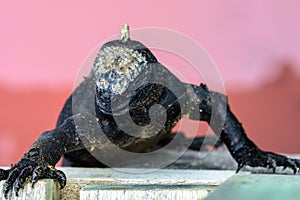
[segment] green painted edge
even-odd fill
[[[231,177],[222,184],[215,189],[205,200],[220,200],[218,199],[227,200],[239,200],[241,199],[246,200],[255,199],[268,200],[266,199],[279,200],[283,199],[286,200],[300,200],[300,176],[296,175],[288,175],[262,174],[258,174],[240,175],[238,174]]]

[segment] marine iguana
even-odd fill
[[[300,161],[270,152],[266,152],[258,148],[247,136],[241,124],[231,111],[227,102],[227,97],[223,94],[209,90],[205,84],[195,85],[182,82],[165,67],[161,64],[147,47],[138,41],[131,40],[129,36],[129,28],[126,24],[122,29],[120,39],[107,42],[101,48],[96,58],[90,75],[78,86],[67,100],[61,112],[55,129],[42,133],[20,160],[8,170],[0,169],[0,180],[6,180],[3,187],[5,198],[10,190],[14,189],[17,195],[19,190],[25,183],[27,178],[31,177],[32,185],[42,178],[49,178],[57,180],[63,189],[66,184],[66,175],[54,167],[63,155],[66,162],[72,166],[96,167],[104,165],[90,154],[93,150],[106,155],[111,155],[110,148],[111,143],[126,151],[135,152],[142,152],[166,138],[178,121],[182,118],[207,122],[227,148],[238,164],[237,173],[244,166],[273,168],[274,173],[277,166],[281,166],[292,169],[296,174],[300,165]],[[127,120],[128,116],[139,127],[128,125],[126,120],[116,122],[116,117]],[[110,142],[99,136],[99,132],[104,133]],[[154,105],[160,105],[162,109],[151,110]],[[164,121],[154,119],[164,115]],[[212,114],[215,120],[211,122]],[[172,85],[172,90],[167,87]],[[224,123],[219,123],[223,119]]]

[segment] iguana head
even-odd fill
[[[129,85],[136,83],[136,78],[140,75],[142,71],[146,70],[150,63],[157,63],[157,59],[155,57],[147,47],[140,42],[136,41],[130,39],[129,26],[126,24],[121,28],[120,39],[111,41],[104,44],[101,48],[94,62],[93,73],[95,80],[97,88],[97,95],[99,101],[103,102],[108,101],[107,98],[114,98],[117,96],[123,95],[126,90],[131,86]]]

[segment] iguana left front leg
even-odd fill
[[[221,140],[227,147],[231,154],[238,164],[237,173],[243,166],[248,165],[254,167],[259,167],[272,168],[274,173],[277,166],[282,166],[285,168],[291,168],[295,174],[300,166],[300,160],[288,158],[284,156],[270,152],[266,152],[258,148],[247,136],[241,124],[234,115],[231,111],[227,102],[227,98],[225,95],[215,92],[209,91],[205,84],[201,84],[200,86],[196,86],[192,85],[193,91],[197,96],[199,103],[195,104],[195,108],[193,109],[198,109],[200,113],[200,119],[195,116],[191,115],[187,115],[190,119],[197,120],[201,120],[205,121],[209,123],[213,131],[219,136]],[[212,109],[214,109],[214,119],[211,121],[212,113]],[[223,120],[223,124],[221,123]]]

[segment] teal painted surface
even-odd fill
[[[208,196],[205,200],[300,200],[300,175],[272,175],[252,174],[250,175],[235,175],[230,178],[222,184]]]

